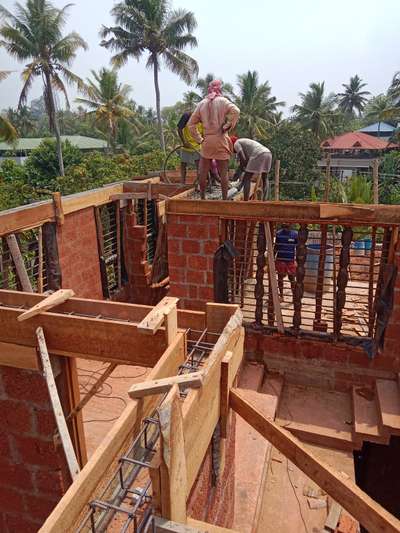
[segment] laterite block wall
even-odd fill
[[[0,366],[0,531],[7,533],[30,533],[38,530],[66,490],[70,482],[62,449],[55,444],[53,437],[57,429],[49,398],[45,380],[39,372]]]
[[[63,288],[69,288],[74,290],[77,297],[96,299],[103,299],[100,271],[99,255],[98,250],[95,217],[93,208],[87,208],[82,210],[74,212],[65,216],[64,224],[60,227],[57,227],[57,236],[60,265],[62,273],[62,284]]]
[[[173,215],[169,214],[167,227],[168,235],[168,253],[170,284],[170,295],[179,297],[182,308],[204,311],[206,303],[214,300],[213,287],[213,263],[214,255],[219,245],[219,218],[212,216],[190,215]]]

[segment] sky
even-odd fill
[[[400,0],[336,0],[332,2],[321,0],[173,0],[173,6],[193,11],[199,24],[195,32],[199,46],[189,52],[198,61],[201,77],[210,72],[226,81],[235,84],[237,75],[252,70],[258,71],[260,82],[269,81],[273,95],[287,104],[286,111],[299,100],[298,92],[306,92],[309,82],[324,81],[328,92],[340,92],[342,83],[347,83],[350,77],[357,74],[368,83],[367,89],[373,94],[385,92],[394,73],[400,69],[399,38],[400,16]],[[110,0],[76,0],[71,8],[66,30],[78,32],[89,44],[89,51],[80,51],[71,69],[83,78],[89,76],[90,70],[109,65],[110,53],[100,46],[98,33],[101,25],[112,25],[110,10],[115,3]],[[132,59],[120,72],[120,80],[132,86],[132,98],[141,105],[154,107],[154,93],[152,73],[146,69],[144,58],[138,62]],[[0,49],[0,70],[14,70],[10,78],[0,84],[0,108],[16,107],[21,86],[20,73],[23,66],[8,56],[4,49]],[[190,88],[164,67],[160,75],[162,106],[173,105]],[[40,96],[42,88],[38,81],[31,90],[31,99]],[[13,10],[14,0],[0,0],[1,4],[8,9]],[[52,0],[59,7],[64,6],[68,0]],[[77,94],[72,87],[69,91],[71,103]]]

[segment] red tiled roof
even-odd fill
[[[358,149],[381,150],[398,147],[399,145],[389,143],[385,140],[360,132],[349,132],[326,140],[321,143],[321,148],[329,150],[349,150]]]

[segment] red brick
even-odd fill
[[[8,458],[10,455],[9,443],[7,435],[1,431],[0,432],[0,463],[3,457],[4,458]]]
[[[170,290],[170,295],[173,296],[182,298],[186,298],[188,295],[188,287],[173,283],[173,281],[171,281]]]
[[[207,258],[206,258],[202,256],[189,256],[187,259],[187,267],[193,270],[201,270],[206,271],[207,269]]]
[[[34,519],[45,521],[54,508],[57,503],[58,497],[53,501],[48,497],[38,497],[29,495],[26,499],[26,504],[29,515]]]
[[[188,273],[185,269],[181,268],[177,268],[170,266],[169,268],[169,272],[170,282],[178,283],[179,284],[183,283],[183,285],[186,281],[186,276]]]
[[[186,274],[186,279],[187,283],[191,283],[200,285],[204,285],[206,276],[206,274],[204,271],[200,271],[189,270]]]
[[[180,255],[172,253],[169,253],[168,258],[169,265],[170,267],[174,267],[185,268],[186,266],[186,256],[184,255]]]
[[[61,472],[59,470],[51,471],[46,470],[42,471],[39,470],[34,473],[35,484],[38,491],[45,494],[62,495],[63,493],[63,485]]]
[[[183,237],[183,238],[187,237],[187,225],[174,224],[170,226],[168,226],[168,237]]]
[[[37,438],[19,436],[15,435],[14,437],[18,454],[21,462],[33,465],[40,465],[57,468],[58,466],[59,460],[52,441],[44,441]]]
[[[49,398],[47,389],[44,378],[37,372],[8,367],[3,367],[2,370],[3,382],[5,390],[9,397],[18,400],[25,398],[31,403],[36,404],[49,405]]]
[[[170,239],[168,242],[168,252],[171,253],[176,254],[180,254],[181,252],[181,243],[182,241],[178,239]]]
[[[208,235],[210,239],[218,239],[219,235],[219,229],[218,222],[216,219],[215,223],[209,225],[209,235]]]
[[[206,287],[199,287],[199,299],[204,301],[206,302],[210,302],[214,301],[214,292],[212,288]]]
[[[207,239],[209,235],[208,233],[208,229],[207,225],[197,225],[193,224],[193,225],[188,226],[188,236],[189,238],[198,239]]]
[[[0,419],[9,433],[28,433],[32,432],[32,414],[28,404],[23,404],[25,403],[9,400],[0,400]]]
[[[189,285],[188,288],[188,294],[189,298],[194,300],[198,300],[198,286],[196,285]]]
[[[24,510],[24,500],[22,494],[11,487],[0,487],[0,511],[7,512],[17,512],[19,513]]]
[[[29,517],[23,516],[22,517],[20,513],[16,515],[5,514],[5,522],[7,529],[10,533],[36,533],[41,525],[29,519]]]
[[[191,240],[186,240],[182,241],[182,252],[185,253],[189,253],[196,254],[200,253],[200,243],[199,241]]]
[[[56,424],[54,415],[52,411],[44,410],[34,409],[35,419],[36,417],[36,423],[37,433],[41,435],[48,436],[52,436],[56,428]]]
[[[213,240],[211,240],[203,242],[203,252],[208,255],[214,255],[217,249],[219,244],[217,241]]]
[[[207,277],[206,281],[207,285],[212,286],[214,285],[214,273],[209,271],[207,271]]]
[[[12,464],[4,464],[0,466],[0,485],[27,490],[33,490],[32,476],[31,472],[25,468],[26,467],[20,464],[16,465]]]
[[[180,224],[181,223],[189,225],[191,225],[196,222],[198,218],[197,215],[178,215],[177,218]]]

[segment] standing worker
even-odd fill
[[[275,266],[278,278],[278,283],[280,298],[282,302],[284,298],[284,279],[287,275],[289,279],[293,296],[296,282],[296,272],[297,268],[296,261],[296,249],[298,242],[298,234],[296,230],[292,229],[289,224],[284,223],[276,233],[275,246]]]
[[[199,167],[199,177],[201,198],[205,200],[207,177],[210,170],[212,158],[216,160],[221,183],[222,193],[222,198],[226,201],[228,190],[228,175],[229,161],[233,151],[232,143],[228,135],[229,131],[234,128],[239,118],[240,112],[239,108],[222,95],[222,82],[219,80],[215,80],[209,84],[207,97],[198,104],[188,123],[189,130],[192,136],[201,146],[201,157]],[[196,125],[201,122],[203,124],[204,130],[203,136],[198,133]]]
[[[269,187],[268,174],[271,168],[272,160],[272,155],[269,149],[258,142],[247,138],[240,138],[238,139],[231,137],[232,141],[234,144],[234,150],[238,157],[240,170],[245,173],[243,178],[244,182],[244,199],[245,201],[249,200],[250,192],[250,186],[253,175],[261,175],[263,184],[263,194],[262,199],[264,200],[268,199],[269,193]]]
[[[187,169],[188,165],[195,165],[198,175],[200,156],[200,145],[193,137],[190,132],[188,127],[188,123],[191,116],[191,112],[184,112],[182,115],[177,125],[178,134],[182,143],[182,147],[180,151],[181,166],[180,164],[181,172],[181,183],[185,184],[186,182]],[[203,128],[200,122],[197,126],[197,130],[200,136],[203,132]]]

